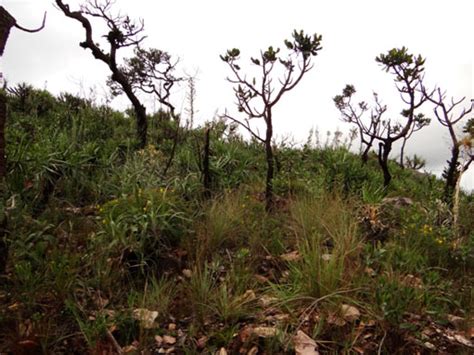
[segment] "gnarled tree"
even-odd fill
[[[466,124],[464,132],[468,135],[462,135],[456,131],[456,125],[462,121],[462,120],[473,111],[472,102],[470,109],[464,108],[456,113],[457,107],[466,99],[464,97],[458,100],[451,98],[450,103],[446,103],[446,92],[442,92],[441,88],[436,88],[436,95],[426,95],[429,101],[435,105],[433,111],[439,123],[448,129],[449,134],[451,141],[451,158],[447,161],[448,165],[444,170],[443,176],[446,180],[444,191],[444,200],[448,205],[453,206],[453,195],[460,180],[463,173],[467,171],[474,158],[474,152],[472,142],[474,138],[473,121],[472,117]],[[465,159],[460,159],[463,152],[465,153]],[[426,93],[426,89],[422,87],[423,92]]]
[[[333,100],[336,106],[341,113],[343,122],[355,124],[359,132],[359,136],[361,141],[361,158],[364,165],[368,160],[368,155],[377,136],[382,135],[382,115],[386,112],[387,108],[386,105],[382,105],[379,100],[377,93],[373,93],[375,104],[370,110],[370,120],[366,123],[365,116],[369,109],[367,102],[362,101],[355,105],[352,102],[352,98],[356,91],[355,87],[352,85],[346,85],[341,95],[334,96]]]
[[[285,93],[293,89],[301,80],[304,75],[312,68],[311,57],[316,56],[321,49],[322,36],[315,34],[313,36],[307,35],[302,31],[294,31],[291,41],[287,40],[283,41],[289,53],[286,57],[281,56],[279,48],[275,49],[271,46],[265,51],[261,52],[259,58],[251,58],[251,63],[260,70],[260,78],[248,79],[246,75],[242,73],[238,63],[240,53],[239,49],[228,50],[226,54],[221,56],[222,60],[227,63],[233,75],[226,80],[235,85],[234,91],[237,101],[238,111],[245,115],[245,119],[239,119],[227,113],[222,116],[245,128],[255,139],[263,144],[265,149],[267,167],[265,197],[267,211],[271,210],[273,206],[274,153],[272,145],[273,131],[273,109]],[[251,123],[252,119],[263,119],[266,127],[265,136],[260,135]],[[281,77],[276,81],[278,71],[282,73]]]
[[[154,93],[159,101],[174,110],[169,102],[170,90],[176,80],[172,75],[175,63],[171,62],[170,57],[167,53],[156,49],[143,50],[140,45],[147,36],[143,36],[144,26],[143,21],[136,23],[127,16],[113,15],[111,11],[114,0],[89,0],[76,11],[71,11],[68,5],[61,0],[55,0],[58,6],[67,17],[77,20],[84,27],[86,38],[80,45],[83,49],[90,49],[94,57],[107,65],[112,73],[108,83],[113,83],[112,88],[115,93],[124,93],[132,104],[136,118],[137,135],[139,142],[139,148],[143,148],[147,142],[147,122],[146,109],[139,98],[137,92]],[[89,18],[98,18],[104,21],[108,29],[108,33],[104,36],[108,43],[109,48],[106,52],[94,38],[92,25]],[[119,57],[118,53],[121,49],[134,47],[135,57],[125,61],[125,65],[119,65],[118,61]]]
[[[386,54],[380,54],[376,59],[386,71],[394,74],[397,89],[403,102],[408,106],[401,111],[402,121],[383,120],[382,116],[386,111],[386,107],[380,105],[376,95],[376,105],[372,112],[369,124],[363,124],[362,115],[367,109],[365,102],[359,103],[360,111],[356,111],[350,103],[351,96],[355,93],[353,86],[347,85],[342,94],[334,98],[337,107],[341,112],[345,121],[356,124],[364,133],[371,145],[374,140],[379,141],[378,154],[378,161],[384,176],[384,186],[388,187],[392,178],[389,168],[389,157],[395,142],[401,139],[406,140],[415,131],[427,125],[430,121],[421,113],[414,113],[428,98],[429,94],[421,92],[425,59],[420,56],[415,56],[408,53],[406,47],[392,49]]]

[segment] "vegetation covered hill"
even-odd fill
[[[265,207],[265,161],[259,141],[246,141],[220,120],[201,128],[185,129],[163,111],[149,117],[148,144],[144,149],[136,149],[133,114],[128,115],[68,94],[57,97],[22,84],[8,94],[9,115],[6,135],[8,163],[1,203],[0,353],[135,353],[304,354],[327,353],[411,353],[423,352],[472,353],[474,256],[474,195],[461,194],[458,222],[454,225],[449,206],[442,202],[444,183],[433,176],[402,168],[390,160],[393,180],[386,188],[374,154],[365,164],[347,148],[354,142],[336,135],[324,143],[315,134],[300,148],[287,143],[275,146],[274,208],[268,212]]]

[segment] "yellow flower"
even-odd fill
[[[103,219],[102,222],[104,224],[108,223],[107,222],[106,219]]]

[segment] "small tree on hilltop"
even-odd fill
[[[421,91],[422,85],[425,60],[420,56],[416,57],[408,53],[406,47],[399,49],[392,49],[386,54],[380,54],[375,60],[382,65],[385,70],[395,75],[396,86],[402,100],[408,107],[401,111],[402,121],[395,121],[381,118],[386,111],[386,107],[380,104],[376,94],[375,99],[376,104],[370,118],[369,124],[364,124],[362,117],[364,112],[368,110],[367,105],[363,102],[359,103],[359,111],[355,110],[354,106],[350,104],[350,100],[355,91],[352,85],[347,85],[342,94],[334,98],[336,106],[341,112],[345,121],[356,124],[365,135],[368,149],[375,140],[379,140],[378,161],[384,176],[384,186],[387,187],[390,183],[392,177],[389,170],[388,161],[394,142],[403,139],[403,149],[406,142],[413,132],[420,129],[428,124],[429,120],[421,113],[416,114],[415,111],[431,96]]]
[[[144,25],[143,21],[136,23],[127,16],[113,15],[111,11],[114,0],[89,0],[76,11],[71,11],[69,6],[61,0],[55,0],[57,5],[67,17],[77,20],[84,27],[86,38],[80,45],[83,49],[90,49],[94,57],[107,65],[112,73],[109,81],[115,94],[124,93],[132,104],[136,118],[137,136],[139,143],[139,148],[143,148],[147,141],[147,122],[146,109],[139,98],[137,91],[155,94],[159,102],[174,110],[169,101],[170,90],[176,80],[172,73],[176,65],[171,61],[170,56],[165,52],[155,49],[144,50],[139,46],[146,37],[143,35]],[[103,20],[109,30],[105,36],[109,47],[108,51],[101,48],[100,44],[95,41],[93,34],[93,29],[89,18],[97,18]],[[134,48],[136,56],[125,61],[125,65],[120,66],[118,62],[119,58],[118,52],[125,48]]]
[[[354,124],[356,125],[359,132],[359,136],[361,141],[361,158],[364,165],[368,160],[368,155],[376,138],[381,135],[382,125],[382,115],[386,112],[387,108],[386,105],[381,104],[378,98],[378,94],[374,92],[373,94],[375,103],[374,107],[370,109],[370,119],[366,125],[364,117],[369,110],[368,104],[366,102],[362,101],[355,105],[352,102],[352,97],[356,92],[354,85],[347,85],[343,90],[342,95],[337,95],[333,100],[337,108],[341,113],[343,121]]]
[[[238,111],[245,115],[245,119],[238,119],[226,113],[222,116],[245,128],[255,139],[263,144],[265,149],[267,167],[265,197],[267,211],[271,210],[273,206],[274,151],[272,146],[273,130],[273,109],[285,93],[293,89],[307,72],[312,69],[311,57],[316,56],[321,49],[322,36],[315,34],[311,36],[307,35],[302,31],[294,31],[292,41],[286,40],[284,42],[289,54],[284,57],[280,54],[280,48],[275,49],[271,46],[265,51],[261,51],[259,58],[251,58],[251,63],[260,69],[260,78],[248,79],[246,75],[242,73],[238,63],[241,50],[234,48],[220,58],[229,65],[233,76],[226,79],[234,85],[234,91],[237,101]],[[261,118],[266,124],[265,136],[260,135],[256,128],[251,126],[251,120]],[[282,73],[277,82],[275,79],[278,69]]]

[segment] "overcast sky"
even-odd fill
[[[295,0],[289,1],[271,0],[185,0],[163,1],[137,0],[117,0],[115,8],[134,18],[142,18],[145,22],[147,38],[144,45],[165,50],[180,59],[178,72],[197,73],[197,122],[201,123],[213,118],[214,114],[235,107],[231,85],[224,79],[231,73],[219,57],[227,48],[240,47],[243,71],[248,67],[248,58],[271,45],[284,48],[283,40],[290,37],[294,28],[323,35],[322,50],[313,61],[314,67],[294,90],[288,93],[275,108],[275,129],[278,137],[291,135],[297,141],[305,141],[311,128],[317,128],[324,135],[327,130],[348,130],[350,126],[341,122],[332,100],[347,83],[354,84],[358,92],[357,99],[371,101],[372,91],[377,91],[381,100],[388,105],[392,117],[396,117],[403,107],[390,74],[383,72],[374,59],[377,55],[395,47],[407,46],[411,53],[420,54],[426,58],[426,86],[439,85],[456,98],[466,97],[465,107],[469,107],[472,96],[473,71],[472,66],[472,0],[401,0],[395,1],[355,0]],[[46,29],[36,34],[27,34],[13,28],[1,62],[1,69],[11,86],[24,81],[57,94],[63,91],[88,95],[88,89],[93,86],[100,97],[106,91],[105,80],[108,74],[106,66],[77,44],[84,39],[83,29],[78,22],[67,18],[53,6],[53,0],[0,0],[1,4],[25,27],[37,27],[41,21],[43,12],[48,12]],[[437,174],[441,172],[449,155],[447,132],[434,119],[431,126],[415,134],[407,146],[408,156],[417,153],[427,160],[429,170]],[[184,96],[186,87],[174,91],[174,103],[180,112],[187,105]],[[474,188],[474,168],[463,177],[463,187]],[[118,99],[113,103],[119,108],[126,107],[127,101]],[[81,1],[65,0],[74,11]],[[432,117],[431,108],[427,106],[424,112]],[[103,33],[96,32],[97,42]]]

